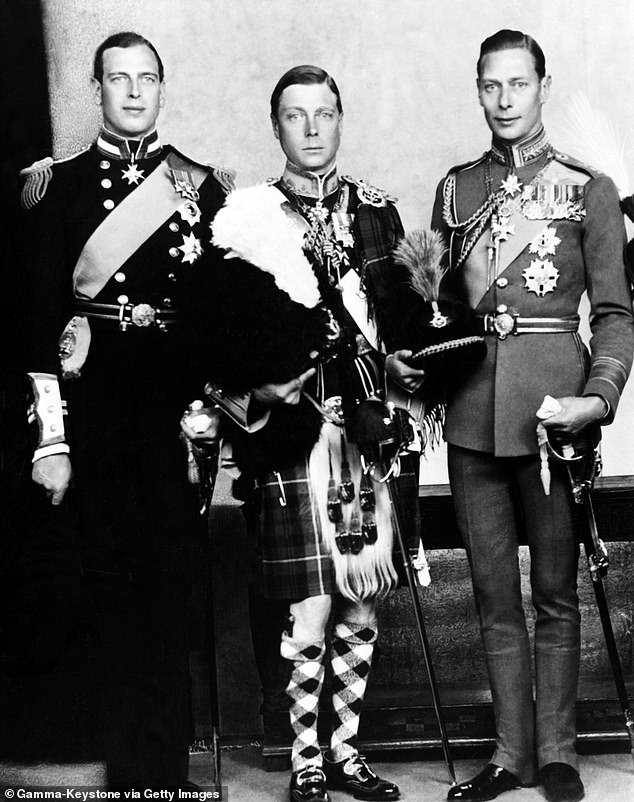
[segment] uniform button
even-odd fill
[[[504,277],[501,277],[497,279],[496,284],[498,288],[502,289],[508,286],[508,279]]]
[[[52,386],[48,384],[44,386],[44,392],[46,393],[50,393],[52,389],[51,387]]]
[[[110,168],[110,162],[106,160],[102,160],[99,165],[102,170],[106,170]]]
[[[102,187],[107,189],[111,188],[112,184],[111,180],[107,178],[105,178],[100,181]]]
[[[53,432],[57,431],[57,427],[55,424],[51,424],[49,428],[51,432]]]
[[[175,273],[171,272],[168,275],[168,279],[173,282],[177,281],[177,277]]]
[[[111,210],[115,207],[115,202],[111,199],[107,199],[103,201],[103,205],[107,210]]]
[[[55,406],[51,405],[47,408],[48,413],[51,413],[55,412]]]
[[[507,312],[508,307],[506,305],[502,304],[500,304],[497,308],[497,312],[502,314],[503,313]]]
[[[174,258],[179,256],[179,249],[175,247],[173,247],[169,249],[169,255]]]
[[[163,301],[163,307],[164,305],[167,309],[168,308],[172,307],[173,303],[172,299],[170,298],[164,298]]]
[[[114,274],[114,280],[119,283],[123,283],[126,279],[126,275],[122,272],[118,272]]]
[[[116,302],[123,305],[128,303],[130,298],[126,295],[119,295]]]
[[[169,229],[173,232],[175,232],[179,231],[179,225],[175,222],[171,222],[169,225]]]

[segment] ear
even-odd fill
[[[94,101],[97,106],[102,106],[102,87],[100,82],[93,76],[91,79],[91,87]]]
[[[270,116],[274,137],[278,140],[280,139],[279,128],[279,124],[276,116],[272,114]]]
[[[540,101],[542,105],[548,100],[551,86],[552,80],[550,75],[546,75],[540,82]]]
[[[476,84],[478,96],[478,101],[480,106],[484,106],[483,105],[481,90],[480,79],[476,77]]]
[[[338,127],[339,135],[341,135],[343,131],[343,121],[344,115],[342,111],[339,115],[338,123]]]
[[[166,98],[166,87],[164,79],[160,84],[159,101],[159,107],[162,108],[164,107]]]

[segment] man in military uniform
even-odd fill
[[[259,572],[263,596],[288,603],[290,625],[282,637],[281,653],[289,675],[290,718],[294,733],[290,795],[293,802],[326,802],[329,788],[343,789],[361,800],[398,799],[398,786],[377,776],[357,750],[359,717],[377,635],[375,599],[394,585],[396,576],[392,562],[392,525],[386,488],[363,477],[352,425],[358,401],[385,395],[385,367],[406,389],[415,389],[423,375],[403,362],[408,350],[385,357],[379,350],[375,318],[368,317],[368,296],[377,310],[387,299],[382,282],[389,282],[393,270],[392,249],[402,230],[396,207],[383,191],[338,173],[336,163],[343,117],[341,98],[334,80],[319,67],[303,65],[285,73],[270,98],[273,129],[287,160],[281,179],[232,193],[213,224],[213,242],[229,251],[226,261],[212,276],[206,318],[213,327],[211,341],[221,335],[227,347],[208,354],[210,372],[219,386],[215,398],[243,427],[226,433],[244,485],[249,477],[257,483],[261,507],[258,537]],[[330,647],[333,725],[329,754],[323,759],[317,739],[317,715],[326,661],[325,627],[334,609],[334,629]],[[415,493],[418,478],[411,470],[406,477]]]
[[[137,33],[111,35],[95,52],[93,85],[95,100],[103,111],[103,125],[96,141],[88,149],[60,162],[45,160],[25,170],[24,202],[30,217],[31,240],[26,244],[29,289],[30,381],[34,395],[31,416],[40,437],[33,458],[32,477],[56,505],[72,505],[78,512],[82,572],[96,609],[100,636],[105,745],[109,785],[115,788],[180,786],[186,779],[191,727],[187,642],[188,548],[197,524],[196,489],[188,483],[186,451],[179,439],[179,420],[188,402],[201,394],[203,385],[187,332],[189,300],[196,293],[200,272],[211,269],[212,248],[206,235],[227,190],[227,175],[195,162],[160,141],[155,124],[165,97],[163,66],[155,47]]]
[[[550,494],[541,482],[536,413],[547,395],[556,399],[544,424],[548,432],[572,439],[591,424],[611,422],[631,366],[633,338],[630,298],[623,263],[624,227],[613,181],[553,149],[542,126],[542,109],[551,87],[542,50],[530,36],[504,29],[483,42],[478,63],[478,94],[493,138],[491,149],[475,162],[452,169],[439,186],[432,224],[445,234],[450,248],[446,288],[480,314],[488,348],[486,358],[449,398],[446,419],[450,477],[458,522],[469,558],[492,692],[497,732],[496,750],[488,766],[473,779],[449,790],[449,800],[487,800],[517,786],[541,781],[550,802],[573,802],[584,795],[575,752],[575,710],[580,642],[580,620],[576,587],[578,544],[573,524],[570,487],[561,465],[552,464]],[[522,605],[517,553],[520,513],[531,556],[532,599],[536,610],[535,641],[535,708],[533,702],[529,640]],[[587,352],[577,332],[579,300],[586,289],[590,298],[591,354]]]

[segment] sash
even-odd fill
[[[342,293],[342,299],[345,307],[368,342],[375,350],[380,350],[378,340],[378,335],[376,326],[373,320],[368,320],[367,307],[367,303],[365,294],[361,289],[361,281],[359,276],[352,267],[344,276],[341,281]]]
[[[177,173],[185,171],[191,175],[193,185],[197,190],[208,174],[207,170],[184,160],[171,152],[152,173],[115,208],[95,230],[85,244],[76,264],[73,275],[73,286],[76,297],[90,299],[94,298],[123,264],[134,254],[161,225],[172,216],[183,203],[185,199],[178,191],[172,178],[171,169]]]
[[[552,162],[542,175],[538,185],[529,184],[522,194],[530,203],[530,218],[526,213],[529,207],[522,208],[518,202],[517,209],[509,219],[509,223],[514,226],[514,233],[499,245],[498,278],[502,275],[538,234],[551,224],[554,220],[563,218],[576,219],[574,210],[568,215],[558,211],[552,201],[556,197],[569,195],[572,202],[579,202],[579,180],[574,185],[562,183],[571,172],[559,170],[556,162]],[[469,297],[470,304],[474,309],[482,301],[490,288],[486,283],[486,270],[490,232],[490,225],[485,230],[474,246],[465,264],[465,268],[481,278],[481,283],[473,294],[478,297]]]

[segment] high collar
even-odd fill
[[[282,179],[283,183],[294,193],[305,197],[315,198],[320,200],[336,191],[339,187],[339,179],[335,164],[330,171],[322,176],[312,172],[304,170],[291,162],[287,160]]]
[[[528,136],[520,142],[510,145],[494,137],[491,146],[491,154],[494,160],[510,168],[516,168],[524,166],[536,160],[552,148],[542,125],[538,131]]]
[[[162,148],[156,128],[139,140],[129,139],[116,134],[102,126],[96,143],[99,150],[104,154],[114,159],[135,161],[151,157],[160,153]]]

